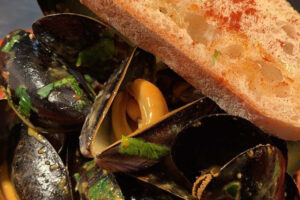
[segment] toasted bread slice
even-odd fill
[[[156,55],[170,67],[203,93],[214,100],[218,105],[229,113],[246,118],[267,132],[287,140],[300,140],[300,15],[284,0],[80,0],[97,14],[140,47]]]

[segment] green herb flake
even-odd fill
[[[87,162],[83,165],[83,169],[84,168],[88,171],[93,168],[96,164],[94,160],[92,160]]]
[[[15,37],[14,35],[8,43],[6,43],[6,45],[2,48],[2,52],[7,52],[5,53],[9,52],[14,45],[15,43],[19,42],[20,38],[21,38],[20,35],[15,35]]]
[[[76,173],[73,175],[75,180],[77,181],[75,182],[79,182],[80,178],[80,174],[78,173]]]
[[[73,176],[76,182],[75,191],[78,191],[79,186],[80,182],[80,174],[79,173],[75,173]]]
[[[112,58],[115,53],[115,44],[113,39],[111,38],[104,38],[106,37],[102,38],[101,37],[100,41],[95,44],[95,45],[80,52],[77,59],[76,64],[77,67],[84,66],[82,65],[89,66],[94,66],[104,62]]]
[[[82,91],[78,84],[76,80],[73,76],[69,76],[53,83],[51,83],[41,88],[37,91],[37,93],[42,99],[47,97],[53,89],[60,87],[67,84],[70,84],[76,94],[80,97],[82,96]]]
[[[70,83],[75,93],[80,97],[83,95],[82,92],[82,91],[78,84],[76,83],[78,82],[73,81],[71,82]]]
[[[90,188],[88,192],[89,198],[91,200],[114,199],[112,200],[123,200],[124,198],[122,194],[120,189],[114,186],[114,183],[107,175],[99,180],[91,187]]]
[[[89,172],[87,175],[89,179],[93,177],[94,175],[94,173],[93,172]]]
[[[127,136],[122,136],[122,139],[120,151],[121,154],[135,155],[136,156],[145,157],[149,159],[159,159],[169,154],[170,153],[170,149],[167,147],[144,141],[139,139],[126,137]]]
[[[30,112],[32,108],[31,100],[29,95],[28,94],[26,90],[26,88],[22,87],[18,87],[15,92],[15,93],[19,100],[18,109],[22,115],[26,118],[29,118],[30,116]]]
[[[221,52],[217,50],[216,49],[213,55],[213,67],[216,63],[217,58],[221,53]]]
[[[226,194],[230,195],[232,198],[236,200],[237,198],[238,200],[240,196],[241,184],[241,183],[237,181],[233,181],[235,182],[231,182],[224,186],[224,190]]]
[[[89,83],[92,83],[93,82],[93,78],[87,74],[84,74],[84,76],[85,80]]]
[[[54,88],[54,84],[52,83],[50,84],[49,84],[41,88],[37,91],[37,93],[42,99],[47,97]]]
[[[83,109],[83,107],[88,105],[86,101],[87,100],[81,99],[79,100],[78,100],[73,104],[75,105],[73,105],[76,110],[81,112]]]

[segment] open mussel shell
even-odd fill
[[[284,175],[287,161],[286,154],[286,144],[282,141],[267,135],[248,121],[241,118],[224,114],[212,115],[202,118],[197,126],[186,129],[179,134],[172,148],[172,158],[176,166],[191,183],[194,183],[193,188],[193,195],[197,197],[201,197],[209,199],[235,199],[235,197],[226,197],[226,190],[221,188],[231,187],[238,188],[239,195],[244,199],[278,199],[283,198]],[[221,193],[215,192],[220,190]]]
[[[273,137],[268,136],[258,128],[248,121],[238,117],[225,114],[217,114],[204,117],[199,122],[198,126],[189,128],[179,133],[172,149],[172,158],[178,168],[192,181],[197,176],[199,176],[199,171],[209,169],[212,167],[221,167],[233,158],[242,152],[261,144],[274,144]],[[282,152],[286,152],[286,146],[282,143],[279,147]],[[277,139],[274,138],[277,143]]]
[[[148,145],[154,144],[164,148],[167,151],[172,146],[173,142],[177,135],[179,133],[184,129],[194,123],[195,123],[198,118],[207,114],[214,113],[217,108],[216,104],[207,98],[203,98],[189,104],[171,112],[166,115],[158,122],[143,129],[138,130],[129,136],[129,142],[131,138],[136,141],[144,143]],[[122,145],[124,145],[122,141],[119,141],[114,144],[110,146],[95,157],[97,163],[100,167],[114,171],[130,172],[145,169],[159,162],[161,158],[168,155],[168,152],[163,156],[159,156],[155,158],[145,155],[141,155],[142,150],[141,149],[135,153],[126,152],[122,152]]]
[[[84,125],[83,125],[80,137],[80,147],[81,153],[87,157],[92,157],[91,146],[97,138],[97,134],[100,128],[103,128],[102,124],[117,93],[119,89],[129,67],[132,59],[135,53],[135,48],[130,57],[124,60],[121,64],[113,73],[105,84],[103,90],[99,92],[94,101],[94,103],[90,112],[86,118]],[[99,142],[102,143],[102,141]]]
[[[98,18],[92,11],[82,4],[81,5],[80,0],[38,0],[38,3],[44,15],[46,15],[58,13],[76,13],[85,15],[90,16],[94,18]]]
[[[2,74],[7,74],[6,81],[7,86],[8,100],[10,104],[28,126],[33,127],[40,127],[49,131],[68,131],[80,128],[90,108],[91,102],[87,97],[73,76],[55,60],[55,56],[47,51],[43,45],[41,45],[39,41],[34,38],[32,34],[23,30],[16,30],[8,35],[2,45],[2,50],[0,58],[4,64]],[[57,83],[57,87],[53,86]],[[67,79],[68,81],[64,83]]]
[[[216,175],[214,175],[210,179],[208,174],[200,175],[206,177],[198,183],[195,183],[193,190],[198,195],[207,199],[221,199],[225,197],[235,199],[263,199],[282,200],[284,197],[285,189],[284,185],[285,179],[285,164],[286,162],[282,154],[278,148],[270,145],[259,145],[246,151],[236,157],[224,166]]]
[[[111,74],[120,64],[123,60],[130,56],[134,48],[128,44],[120,35],[116,34],[114,30],[101,22],[85,16],[76,14],[66,13],[64,14],[55,14],[44,17],[36,21],[32,26],[35,37],[48,48],[58,56],[69,68],[75,68],[83,73],[87,72],[103,84]]]
[[[11,165],[12,170],[11,173],[11,178],[20,197],[24,200],[30,200],[51,199],[55,200],[72,199],[71,187],[69,180],[68,173],[60,157],[52,146],[44,137],[33,130],[24,126],[22,126],[20,130],[19,139],[15,150],[13,153],[13,157]]]

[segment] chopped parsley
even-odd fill
[[[98,42],[93,46],[84,50],[79,53],[76,63],[76,66],[79,67],[83,65],[87,66],[91,66],[98,65],[103,62],[107,61],[107,60],[112,58],[115,52],[115,44],[113,39],[111,38],[101,38],[99,42]]]
[[[2,52],[7,52],[5,53],[9,52],[14,45],[15,43],[19,42],[20,38],[21,38],[20,35],[15,35],[15,37],[14,35],[8,43],[6,43],[6,45],[2,48]]]
[[[87,103],[84,99],[80,99],[79,101],[78,99],[74,105],[74,107],[76,110],[81,112],[83,109],[83,107],[87,105]]]
[[[75,180],[77,181],[75,182],[79,182],[80,176],[80,174],[78,173],[76,173],[73,175]]]
[[[53,89],[54,89],[66,84],[70,84],[74,90],[76,94],[80,97],[82,96],[82,91],[78,84],[76,80],[73,76],[69,76],[53,83],[51,83],[41,88],[37,91],[37,93],[42,99],[47,97]]]
[[[96,164],[94,160],[92,160],[87,162],[83,165],[83,169],[84,168],[88,171],[92,169]]]
[[[93,82],[93,78],[89,75],[88,74],[84,74],[84,76],[85,80],[89,83],[92,83]]]
[[[42,98],[46,98],[54,88],[54,84],[52,83],[50,84],[49,84],[41,88],[37,91],[37,94]]]
[[[19,100],[18,105],[18,109],[22,115],[26,118],[29,118],[30,116],[30,112],[32,108],[31,100],[30,97],[27,92],[25,87],[18,87],[15,92],[15,94],[18,98]]]
[[[91,186],[88,192],[89,199],[92,200],[108,199],[117,200],[124,200],[124,198],[120,188],[115,186],[113,180],[111,180],[109,176],[104,176]]]
[[[150,159],[159,159],[169,154],[170,153],[170,149],[168,147],[155,144],[154,143],[146,142],[142,140],[134,138],[130,138],[125,136],[122,136],[122,140],[121,144],[120,153],[123,154],[133,155],[143,157]]]
[[[216,49],[213,55],[213,67],[216,63],[217,58],[221,53],[221,52],[217,50]]]
[[[77,96],[76,100],[77,101],[73,103],[73,105],[76,110],[81,112],[82,111],[84,106],[88,105],[86,98],[83,97],[83,92],[81,88],[79,86],[76,80],[73,76],[69,76],[53,83],[51,83],[41,88],[37,91],[37,94],[43,99],[47,97],[51,92],[54,89],[62,86],[68,84],[71,86]]]

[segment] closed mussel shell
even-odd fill
[[[44,17],[36,21],[32,26],[35,37],[49,49],[57,55],[59,59],[63,61],[68,67],[90,74],[94,78],[96,78],[99,82],[104,83],[112,73],[120,64],[123,60],[130,56],[133,50],[133,48],[111,28],[100,21],[82,15],[67,13],[63,14],[55,14]]]
[[[172,159],[178,168],[193,184],[192,195],[198,198],[219,199],[282,199],[284,192],[284,176],[286,168],[286,146],[284,142],[267,135],[248,121],[241,118],[224,114],[219,115],[210,115],[200,120],[198,125],[187,129],[179,134],[172,148]]]
[[[38,200],[42,199],[55,200],[59,200],[72,199],[71,187],[69,180],[68,173],[60,157],[52,146],[44,137],[33,130],[26,127],[22,126],[20,131],[19,138],[15,151],[14,150],[11,166],[12,170],[11,173],[11,178],[20,197],[24,200]]]
[[[5,41],[2,45],[2,50],[0,59],[4,63],[3,67],[2,76],[6,76],[8,99],[10,104],[28,126],[40,127],[49,131],[68,131],[78,129],[83,122],[90,108],[91,102],[87,98],[76,79],[54,59],[52,54],[47,51],[33,36],[32,34],[23,30],[16,30],[8,35]]]

